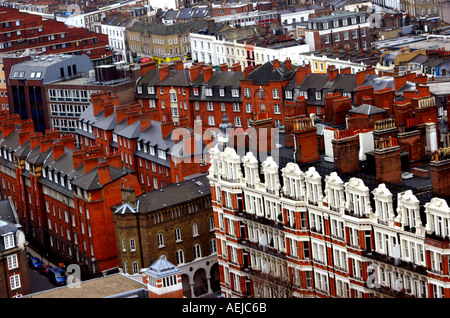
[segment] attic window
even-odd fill
[[[198,96],[199,93],[198,88],[193,88],[193,92],[194,96]]]

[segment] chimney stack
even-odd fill
[[[309,118],[302,118],[294,122],[293,133],[295,142],[294,143],[294,150],[296,158],[296,161],[300,164],[315,162],[320,160],[319,150],[318,144],[317,129],[313,122],[313,119]]]
[[[376,140],[374,152],[375,162],[376,179],[377,183],[384,183],[387,185],[393,185],[398,184],[402,182],[401,153],[401,149],[399,145],[396,137],[389,136],[389,137],[385,139],[383,138]]]
[[[87,174],[94,168],[98,165],[98,159],[99,159],[98,155],[88,156],[86,155],[84,159],[83,160],[84,169],[84,173]]]
[[[433,195],[446,200],[450,199],[450,147],[446,148],[441,148],[432,153],[432,157],[430,163],[431,172],[432,188]]]
[[[159,72],[159,77],[161,82],[162,81],[167,77],[170,72],[170,69],[168,64],[160,64],[158,68]]]
[[[208,83],[208,82],[213,75],[213,71],[212,66],[209,65],[204,67],[203,72],[204,82],[205,84]]]
[[[335,139],[332,140],[334,161],[334,167],[338,175],[352,173],[356,172],[360,170],[359,161],[359,153],[358,149],[359,145],[359,139],[358,134],[354,134],[353,129],[346,129],[344,130],[339,130],[335,132]]]
[[[65,150],[64,143],[60,140],[59,140],[55,142],[52,147],[53,156],[53,160],[56,161],[63,153],[64,155]]]
[[[99,182],[102,186],[111,181],[110,169],[109,165],[107,161],[103,162],[98,163],[98,180]]]
[[[39,146],[41,141],[44,137],[42,133],[43,132],[35,132],[37,133],[32,133],[30,137],[30,146],[32,150]]]

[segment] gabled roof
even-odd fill
[[[290,78],[294,72],[293,70],[289,70],[286,66],[284,62],[280,61],[280,66],[274,69],[273,66],[273,62],[267,62],[248,74],[247,78],[253,80],[254,84],[266,84],[270,81],[277,81],[286,80]]]
[[[173,206],[178,205],[184,202],[188,202],[211,194],[211,190],[207,176],[203,174],[198,176],[176,183],[170,184],[160,189],[157,189],[146,193],[136,198],[138,202],[138,213],[150,213]]]
[[[98,175],[98,168],[97,166],[87,173],[87,174],[76,177],[73,179],[72,184],[81,188],[85,190],[96,190],[102,188],[103,184],[102,186],[99,182]],[[123,169],[119,169],[113,166],[109,166],[110,174],[111,178],[110,182],[118,179],[128,173],[129,173],[129,170]]]
[[[184,69],[185,70],[170,70],[169,73],[164,80],[160,81],[159,84],[161,86],[169,86],[190,87],[191,85],[190,78],[190,74],[188,70]]]
[[[128,139],[134,139],[138,138],[141,132],[140,120],[138,119],[133,123],[129,125],[128,125],[122,129],[115,132],[118,135]]]

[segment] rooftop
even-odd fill
[[[27,298],[101,298],[120,297],[121,295],[133,293],[134,294],[145,294],[146,290],[146,285],[123,274],[115,274],[80,282],[79,288],[69,285],[40,292],[24,296]]]

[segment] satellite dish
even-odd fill
[[[69,15],[79,15],[81,13],[81,9],[80,9],[79,5],[75,4],[69,4],[71,5],[67,6],[66,11]]]

